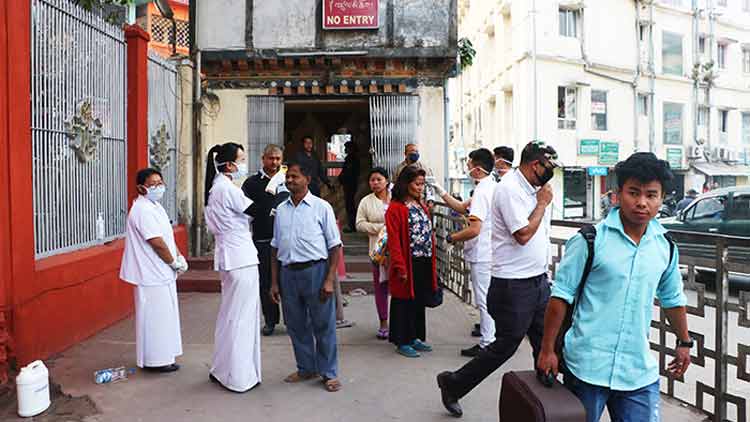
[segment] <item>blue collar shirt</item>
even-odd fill
[[[620,391],[633,391],[656,382],[659,378],[659,368],[649,346],[649,328],[653,313],[653,298],[658,298],[663,309],[685,306],[687,302],[678,265],[679,257],[676,246],[670,263],[670,244],[664,236],[666,229],[653,218],[638,246],[625,233],[620,217],[620,209],[614,209],[603,222],[596,225],[597,234],[595,240],[593,265],[574,314],[572,326],[565,336],[564,356],[567,367],[578,378],[587,383]],[[572,304],[578,289],[588,253],[586,240],[578,233],[567,242],[565,252],[555,279],[551,295]]]
[[[274,222],[274,232],[271,246],[277,249],[277,259],[285,266],[290,264],[327,259],[329,250],[342,244],[335,215],[330,204],[309,192],[296,207],[290,197],[277,206]]]

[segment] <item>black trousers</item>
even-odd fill
[[[270,242],[257,241],[255,245],[258,251],[259,265],[259,282],[261,305],[264,318],[266,325],[275,325],[279,323],[280,317],[280,312],[279,305],[273,302],[270,294],[271,282],[271,247]]]
[[[348,225],[351,230],[356,230],[356,214],[355,199],[357,188],[356,186],[346,186],[345,184],[344,189],[345,204],[347,215],[347,219]]]
[[[389,328],[389,341],[397,346],[410,345],[417,339],[426,341],[426,322],[425,299],[432,291],[432,258],[412,257],[412,263],[415,299],[400,299],[391,297]]]
[[[488,310],[495,322],[496,332],[496,340],[451,376],[448,380],[447,389],[458,398],[463,397],[512,357],[525,336],[529,336],[535,363],[540,351],[543,334],[544,315],[550,295],[550,288],[546,274],[526,279],[506,279],[492,278],[487,298]]]

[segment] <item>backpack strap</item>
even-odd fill
[[[669,242],[670,248],[669,262],[667,267],[667,271],[671,266],[671,265],[673,258],[676,245],[676,244],[670,233],[666,232],[663,235],[665,239]]]
[[[586,281],[592,269],[594,257],[594,245],[597,232],[595,227],[592,225],[584,225],[579,231],[579,232],[586,242],[588,252],[584,268],[579,285],[576,295],[575,302],[578,302],[578,299],[582,293]]]

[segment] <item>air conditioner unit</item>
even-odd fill
[[[728,153],[728,157],[725,161],[730,163],[734,163],[739,161],[739,152],[735,150],[729,150]]]
[[[732,149],[724,147],[718,147],[718,153],[717,155],[720,160],[725,162],[732,161],[733,154],[734,152]]]
[[[702,146],[694,145],[695,146],[690,146],[688,149],[687,158],[690,159],[694,159],[703,158],[704,154],[704,149]]]

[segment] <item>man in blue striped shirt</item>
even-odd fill
[[[604,221],[596,225],[593,265],[582,291],[578,293],[588,253],[587,242],[581,235],[574,236],[567,244],[546,312],[542,348],[537,364],[539,371],[557,374],[559,362],[554,350],[555,342],[568,306],[577,300],[571,328],[566,332],[563,354],[565,362],[564,384],[582,401],[587,413],[587,422],[598,422],[606,405],[613,421],[659,421],[659,367],[649,349],[649,332],[654,296],[658,299],[677,335],[676,356],[667,369],[671,376],[678,377],[683,375],[690,363],[691,340],[688,333],[682,278],[679,269],[677,248],[670,257],[671,246],[664,227],[654,219],[660,207],[665,191],[673,177],[668,163],[649,153],[636,153],[615,167],[618,184],[619,207],[612,210]]]

